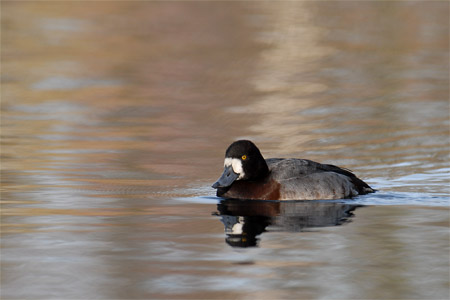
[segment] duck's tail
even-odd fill
[[[362,195],[370,193],[374,193],[376,190],[371,187],[366,183],[362,180],[355,176],[350,177],[350,178],[352,182],[355,186],[359,194]]]

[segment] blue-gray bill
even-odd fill
[[[224,171],[220,178],[212,185],[212,187],[217,189],[218,188],[227,187],[231,185],[239,176],[239,174],[235,173],[233,170],[232,166],[230,165],[231,166],[226,166],[224,169]]]

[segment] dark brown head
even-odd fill
[[[224,165],[224,171],[221,177],[211,186],[214,188],[229,187],[235,180],[257,180],[265,177],[269,172],[267,164],[256,145],[250,141],[246,140],[240,140],[232,143],[226,151]]]

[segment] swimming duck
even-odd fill
[[[232,143],[226,150],[224,165],[224,171],[220,178],[211,186],[217,190],[217,196],[226,198],[264,200],[319,200],[348,198],[374,192],[369,185],[354,175],[351,171],[332,165],[319,163],[305,159],[294,159],[274,158],[264,159],[256,145],[248,140],[239,140]]]

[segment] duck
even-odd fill
[[[256,145],[251,140],[237,140],[226,149],[223,174],[211,187],[217,190],[217,196],[228,199],[263,200],[323,200],[344,199],[375,192],[367,183],[357,177],[348,169],[329,164],[323,164],[306,159],[288,158],[271,158],[265,159]]]

